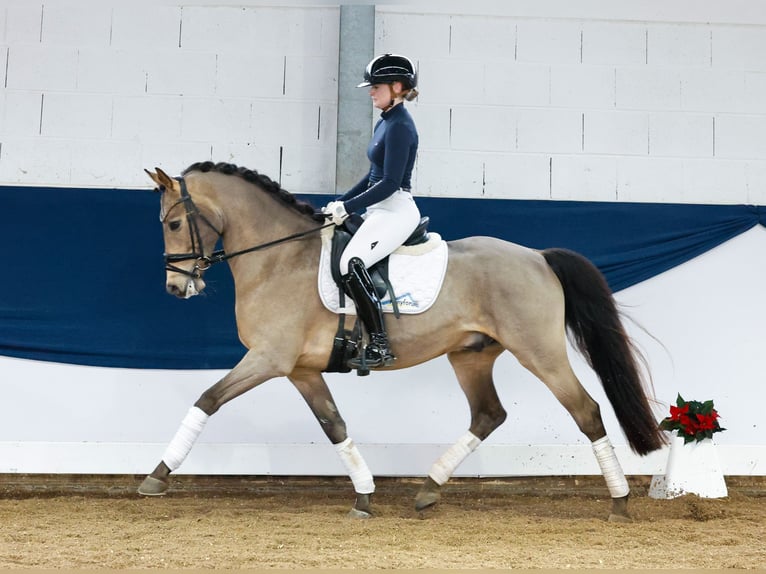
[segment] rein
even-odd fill
[[[191,252],[176,254],[164,253],[165,269],[195,278],[200,278],[202,273],[213,265],[241,255],[258,251],[307,236],[318,232],[335,224],[330,223],[238,251],[226,254],[225,250],[216,250],[210,255],[205,255],[198,223],[198,217],[221,238],[223,234],[198,209],[194,203],[188,191],[186,183],[183,177],[177,177],[181,191],[181,198],[167,210],[166,214],[160,213],[160,219],[163,223],[173,208],[180,204],[184,205],[190,233],[191,245]],[[177,267],[174,263],[195,259],[194,269],[190,271]]]

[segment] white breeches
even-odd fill
[[[340,260],[340,269],[342,274],[347,274],[349,261],[355,257],[361,259],[367,268],[376,263],[391,253],[404,243],[416,228],[420,220],[420,213],[411,193],[400,189],[386,199],[368,208],[363,223],[350,241],[343,253]]]

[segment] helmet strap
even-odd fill
[[[396,95],[393,89],[392,84],[386,84],[389,89],[390,98],[390,102],[383,110],[383,112],[386,112],[393,108],[396,105],[404,101],[404,94]]]

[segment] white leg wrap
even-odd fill
[[[629,486],[620,464],[614,452],[614,449],[608,437],[605,436],[591,443],[593,450],[606,482],[609,491],[612,498],[620,498],[628,495],[630,490]]]
[[[356,493],[361,494],[372,494],[375,490],[374,480],[371,472],[356,446],[349,437],[342,442],[334,445],[351,479]]]
[[[178,469],[189,453],[197,438],[203,429],[209,416],[196,406],[190,408],[187,414],[183,420],[180,427],[167,447],[162,459],[171,471]]]
[[[446,483],[450,478],[456,469],[465,459],[470,454],[479,446],[482,441],[472,433],[469,430],[434,463],[428,475],[440,486]]]

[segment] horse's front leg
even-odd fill
[[[359,518],[368,518],[372,516],[371,505],[371,497],[375,489],[373,477],[365,461],[353,441],[348,437],[345,423],[338,410],[328,387],[320,372],[306,369],[296,369],[288,377],[302,395],[319,422],[326,435],[334,445],[352,481],[356,494],[356,501],[348,516]]]
[[[265,381],[280,375],[273,366],[266,368],[261,360],[251,351],[245,355],[238,365],[222,379],[206,390],[189,410],[176,433],[167,447],[161,461],[150,475],[146,477],[138,489],[138,493],[147,496],[164,495],[168,488],[170,473],[178,469],[185,460],[203,429],[209,417],[218,411],[224,404]]]

